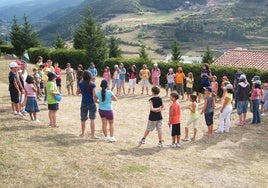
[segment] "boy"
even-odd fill
[[[172,104],[170,105],[169,112],[169,120],[168,124],[171,129],[172,143],[168,145],[173,148],[178,147],[180,147],[180,113],[181,115],[180,105],[177,101],[179,97],[179,96],[177,93],[173,92],[170,95],[170,99]]]
[[[206,124],[208,128],[208,131],[203,135],[206,136],[210,136],[212,135],[213,125],[213,120],[215,104],[215,101],[212,96],[212,88],[209,86],[205,87],[204,86],[205,93],[205,97],[203,109],[202,108],[201,114],[203,114],[204,113]]]
[[[145,144],[145,140],[149,133],[150,132],[154,130],[155,127],[158,132],[158,136],[159,142],[157,146],[161,148],[162,146],[163,148],[162,139],[162,117],[161,110],[163,110],[164,106],[162,100],[159,96],[160,90],[158,87],[154,86],[151,90],[153,97],[149,99],[150,107],[150,112],[148,120],[147,128],[146,129],[143,137],[140,142],[140,144]]]

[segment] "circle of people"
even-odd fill
[[[233,85],[230,83],[227,76],[223,76],[220,88],[223,94],[221,98],[217,98],[219,86],[216,76],[212,74],[208,64],[202,64],[200,88],[195,96],[193,91],[194,77],[190,71],[185,77],[182,67],[178,67],[175,73],[171,67],[166,75],[166,96],[170,97],[169,115],[168,122],[171,131],[172,142],[168,145],[173,148],[180,147],[181,123],[181,107],[178,98],[184,99],[184,81],[186,81],[186,89],[187,99],[190,103],[187,109],[190,111],[188,120],[185,126],[185,137],[181,140],[187,142],[196,140],[197,129],[196,125],[199,119],[200,114],[204,114],[205,122],[207,126],[207,131],[203,136],[211,136],[213,131],[215,103],[220,103],[219,127],[214,132],[219,133],[230,132],[231,120],[231,114],[233,109],[237,109],[238,119],[237,126],[243,126],[246,124],[248,107],[250,103],[250,109],[253,115],[251,122],[253,124],[257,124],[261,123],[261,115],[268,115],[268,83],[262,84],[259,76],[254,76],[252,80],[252,84],[248,82],[246,76],[239,67],[235,73]],[[90,118],[90,135],[91,139],[99,139],[95,134],[95,123],[97,108],[96,104],[98,104],[98,110],[102,123],[102,129],[105,141],[110,142],[115,142],[117,141],[114,135],[114,115],[112,107],[112,101],[117,101],[117,96],[126,94],[125,87],[125,79],[127,74],[129,79],[129,85],[127,94],[135,95],[135,87],[138,77],[141,79],[140,83],[142,87],[141,94],[145,94],[149,95],[149,78],[151,77],[152,86],[151,90],[152,96],[149,100],[150,107],[150,111],[146,128],[143,136],[138,144],[145,144],[146,139],[150,132],[156,129],[158,133],[158,147],[163,147],[162,138],[162,111],[164,107],[162,99],[159,95],[160,91],[159,82],[161,71],[156,63],[150,72],[145,63],[142,68],[138,73],[134,64],[127,70],[124,67],[123,63],[114,66],[112,73],[107,65],[103,71],[103,79],[100,84],[101,90],[96,92],[96,86],[95,81],[99,73],[92,62],[88,70],[84,70],[82,65],[79,64],[76,71],[72,68],[70,63],[67,63],[65,71],[66,75],[66,84],[68,95],[75,95],[74,90],[74,82],[77,81],[77,95],[82,94],[80,113],[81,123],[81,137],[85,137],[86,121]],[[56,113],[59,108],[62,90],[61,85],[61,79],[62,71],[57,62],[55,62],[53,67],[51,59],[44,63],[42,57],[38,56],[36,64],[32,71],[32,75],[28,71],[26,61],[14,61],[9,64],[9,89],[13,114],[21,118],[25,118],[26,112],[29,113],[30,120],[34,122],[40,122],[37,117],[39,110],[38,102],[44,96],[44,104],[48,106],[49,127],[54,128],[58,128],[56,117]],[[199,105],[202,97],[204,100],[203,106],[199,113]],[[193,129],[193,136],[189,137],[189,129],[190,125]],[[116,87],[116,94],[112,93]]]

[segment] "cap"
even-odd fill
[[[55,78],[56,76],[57,75],[52,72],[48,72],[47,76],[49,77],[47,78]]]
[[[154,66],[155,67],[159,66],[155,63]]]
[[[11,62],[9,65],[10,68],[18,67],[18,64],[15,62]]]
[[[246,79],[246,75],[245,74],[241,74],[239,78],[239,80],[241,80]]]
[[[203,87],[203,89],[208,91],[211,92],[212,92],[212,88],[209,86],[205,87]]]
[[[259,80],[257,80],[253,82],[255,85],[261,85],[261,81]]]
[[[260,76],[255,75],[252,79],[251,81],[254,82],[257,80],[260,80]]]
[[[226,89],[233,89],[233,85],[232,84],[228,84],[224,87],[226,87]]]
[[[115,66],[114,64],[114,68],[118,68],[118,67],[117,63]]]
[[[173,69],[171,68],[169,68],[169,71],[173,71]]]

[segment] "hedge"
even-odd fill
[[[11,45],[0,45],[0,51],[5,54],[10,54],[10,55],[14,54],[14,47]]]

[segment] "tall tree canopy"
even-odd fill
[[[118,40],[113,36],[110,37],[109,52],[109,58],[114,58],[121,57],[121,49],[119,47]]]
[[[54,42],[54,45],[55,49],[64,49],[66,44],[64,40],[62,38],[60,34],[58,33],[56,38]]]
[[[178,40],[174,40],[172,47],[172,61],[180,61],[181,59],[181,54],[179,45],[177,41]]]
[[[145,49],[146,48],[145,45],[142,45],[139,51],[139,57],[145,60],[148,60],[148,55]]]
[[[209,47],[207,47],[205,52],[204,53],[203,57],[202,58],[202,63],[206,63],[210,64],[213,63],[214,59],[214,55],[212,51],[211,51]]]
[[[94,62],[97,64],[103,62],[107,56],[107,52],[106,39],[102,31],[101,32],[101,28],[96,22],[92,15],[92,12],[90,8],[88,8],[86,17],[84,17],[83,21],[75,31],[74,34],[74,48],[79,49],[86,49],[90,62]]]

